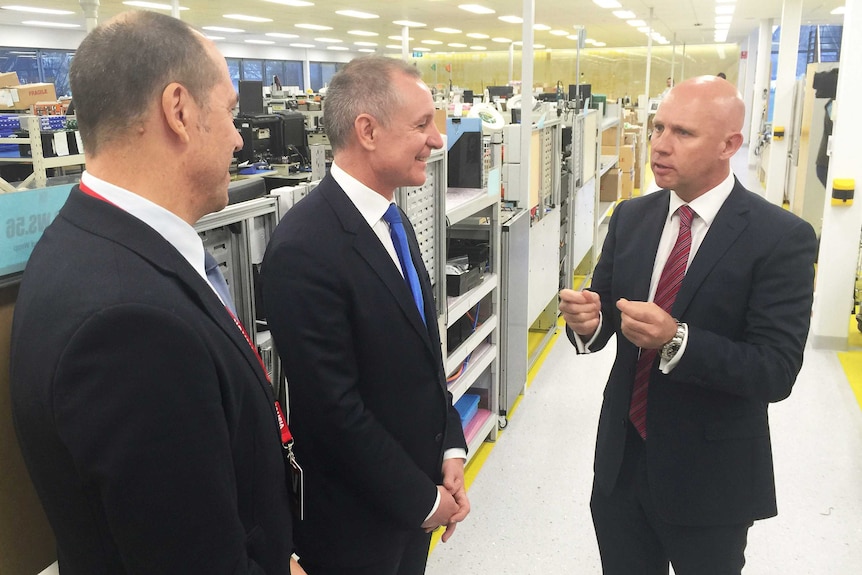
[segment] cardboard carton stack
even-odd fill
[[[52,83],[42,83],[20,84],[19,78],[15,72],[0,74],[0,110],[5,111],[11,110],[32,112],[34,104],[45,102],[57,102],[55,87]]]

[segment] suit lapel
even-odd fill
[[[696,294],[700,286],[711,271],[717,264],[729,248],[750,223],[748,216],[749,207],[746,198],[747,191],[737,181],[733,190],[718,212],[705,237],[687,271],[672,309],[674,317],[681,317]]]
[[[146,260],[164,275],[175,277],[184,288],[192,301],[207,314],[232,341],[259,376],[258,381],[268,386],[265,375],[253,350],[227,310],[204,279],[200,276],[173,246],[154,230],[140,220],[121,209],[106,202],[87,196],[74,188],[64,209],[64,216],[77,225],[97,235],[124,246]]]
[[[626,293],[630,293],[626,298],[636,301],[647,301],[649,294],[655,258],[668,211],[669,199],[669,192],[665,190],[661,192],[656,192],[644,210],[635,212],[638,219],[635,223],[624,221],[619,224],[635,232],[626,234],[631,239],[632,243],[631,259],[618,269],[630,269],[632,273]]]
[[[385,285],[401,309],[408,322],[421,336],[430,350],[434,351],[428,331],[420,316],[409,287],[377,236],[333,178],[328,174],[321,183],[319,189],[338,216],[346,232],[355,235],[354,248],[360,256]],[[419,273],[426,311],[427,321],[435,321],[434,314],[428,314],[427,298],[430,288],[424,280],[424,274]],[[416,266],[418,247],[412,234],[408,233],[408,242],[413,260]],[[404,229],[410,229],[406,224]]]

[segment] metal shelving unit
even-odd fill
[[[17,191],[27,189],[33,184],[35,188],[44,188],[47,184],[47,169],[81,165],[85,164],[85,157],[83,153],[53,157],[45,157],[41,136],[41,116],[23,115],[19,117],[22,129],[27,131],[28,138],[0,138],[0,144],[30,145],[31,157],[0,157],[0,163],[11,164],[32,164],[34,172],[16,187],[0,178],[0,193]]]

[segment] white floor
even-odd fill
[[[499,438],[469,492],[473,511],[447,544],[438,544],[430,556],[427,575],[493,574],[498,575],[586,575],[602,573],[589,511],[594,441],[604,382],[613,360],[613,345],[596,354],[577,357],[564,335],[558,338],[507,428]],[[770,408],[779,510],[778,517],[756,523],[750,532],[745,574],[842,575],[862,573],[862,414],[834,352],[807,349],[804,366],[790,398]]]
[[[469,492],[473,511],[447,544],[438,544],[429,558],[427,575],[590,575],[602,573],[589,508],[595,434],[604,385],[613,360],[613,344],[598,354],[577,357],[564,335],[559,337],[507,427],[498,440]],[[862,573],[862,414],[834,352],[809,349],[792,396],[770,408],[779,513],[778,517],[756,523],[749,534],[746,575],[848,575]],[[747,166],[747,148],[743,148],[734,159],[734,171],[742,183],[754,191],[763,190]]]

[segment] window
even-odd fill
[[[333,75],[342,68],[345,64],[332,62],[310,62],[310,72],[311,88],[314,92],[318,92],[322,88],[328,85]]]
[[[75,53],[71,51],[49,50],[41,50],[40,58],[42,70],[42,81],[54,84],[57,96],[70,96],[71,92],[69,84],[69,70],[74,54]]]
[[[19,80],[23,84],[40,82],[39,61],[38,54],[39,50],[22,48],[0,48],[0,72],[16,72],[18,76]]]
[[[237,58],[226,58],[227,65],[233,86],[235,91],[238,91],[238,84],[241,76],[240,71],[241,68],[240,65],[241,60]]]
[[[263,60],[241,59],[241,69],[242,71],[241,80],[252,80],[263,81]]]

